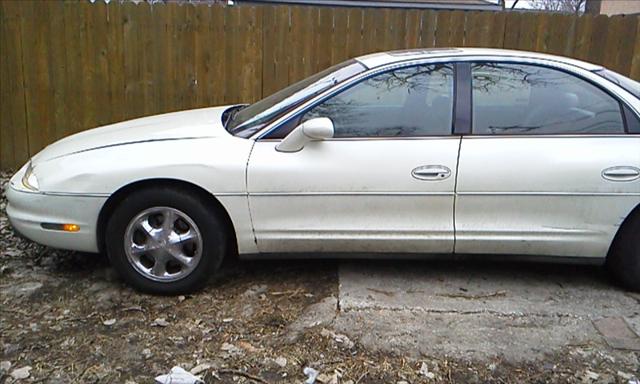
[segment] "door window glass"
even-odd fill
[[[482,63],[475,63],[472,67],[473,117],[473,132],[477,134],[599,134],[624,133],[624,126],[619,102],[601,89],[586,81],[562,71],[539,66],[514,64]]]
[[[453,66],[449,64],[439,64],[403,68],[379,74],[363,81],[314,107],[303,116],[301,122],[318,117],[328,117],[333,121],[336,137],[401,137],[447,135],[451,134],[453,101]]]

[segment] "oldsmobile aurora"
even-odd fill
[[[331,67],[253,104],[216,107],[151,116],[79,133],[54,143],[35,155],[12,179],[7,190],[9,218],[17,231],[34,241],[53,247],[90,252],[106,252],[115,268],[129,284],[142,291],[171,294],[198,289],[215,273],[225,255],[236,253],[243,257],[285,257],[299,255],[394,257],[403,254],[493,254],[552,257],[605,263],[617,280],[629,289],[640,290],[640,84],[605,68],[573,59],[527,52],[480,49],[430,49],[369,54]]]

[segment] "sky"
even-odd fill
[[[516,6],[516,8],[531,8],[531,6],[528,0],[520,0]],[[511,8],[512,4],[516,1],[514,0],[506,0],[505,2],[506,8]]]

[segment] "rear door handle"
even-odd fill
[[[640,178],[640,169],[635,167],[629,166],[616,166],[607,168],[602,171],[601,176],[605,179],[611,181],[633,181]]]
[[[417,167],[412,170],[411,175],[415,178],[421,180],[435,181],[436,180],[443,180],[447,178],[451,175],[451,171],[448,167],[440,165],[427,165]]]

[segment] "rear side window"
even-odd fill
[[[361,82],[326,100],[311,109],[302,117],[301,122],[318,117],[328,117],[334,122],[335,137],[412,137],[442,135],[450,135],[452,127],[453,93],[453,66],[449,64],[439,64],[408,67],[378,74]]]
[[[472,64],[473,133],[482,135],[501,134],[521,135],[526,134],[613,134],[624,133],[624,126],[620,103],[603,90],[588,82],[565,72],[540,66],[483,62]]]

